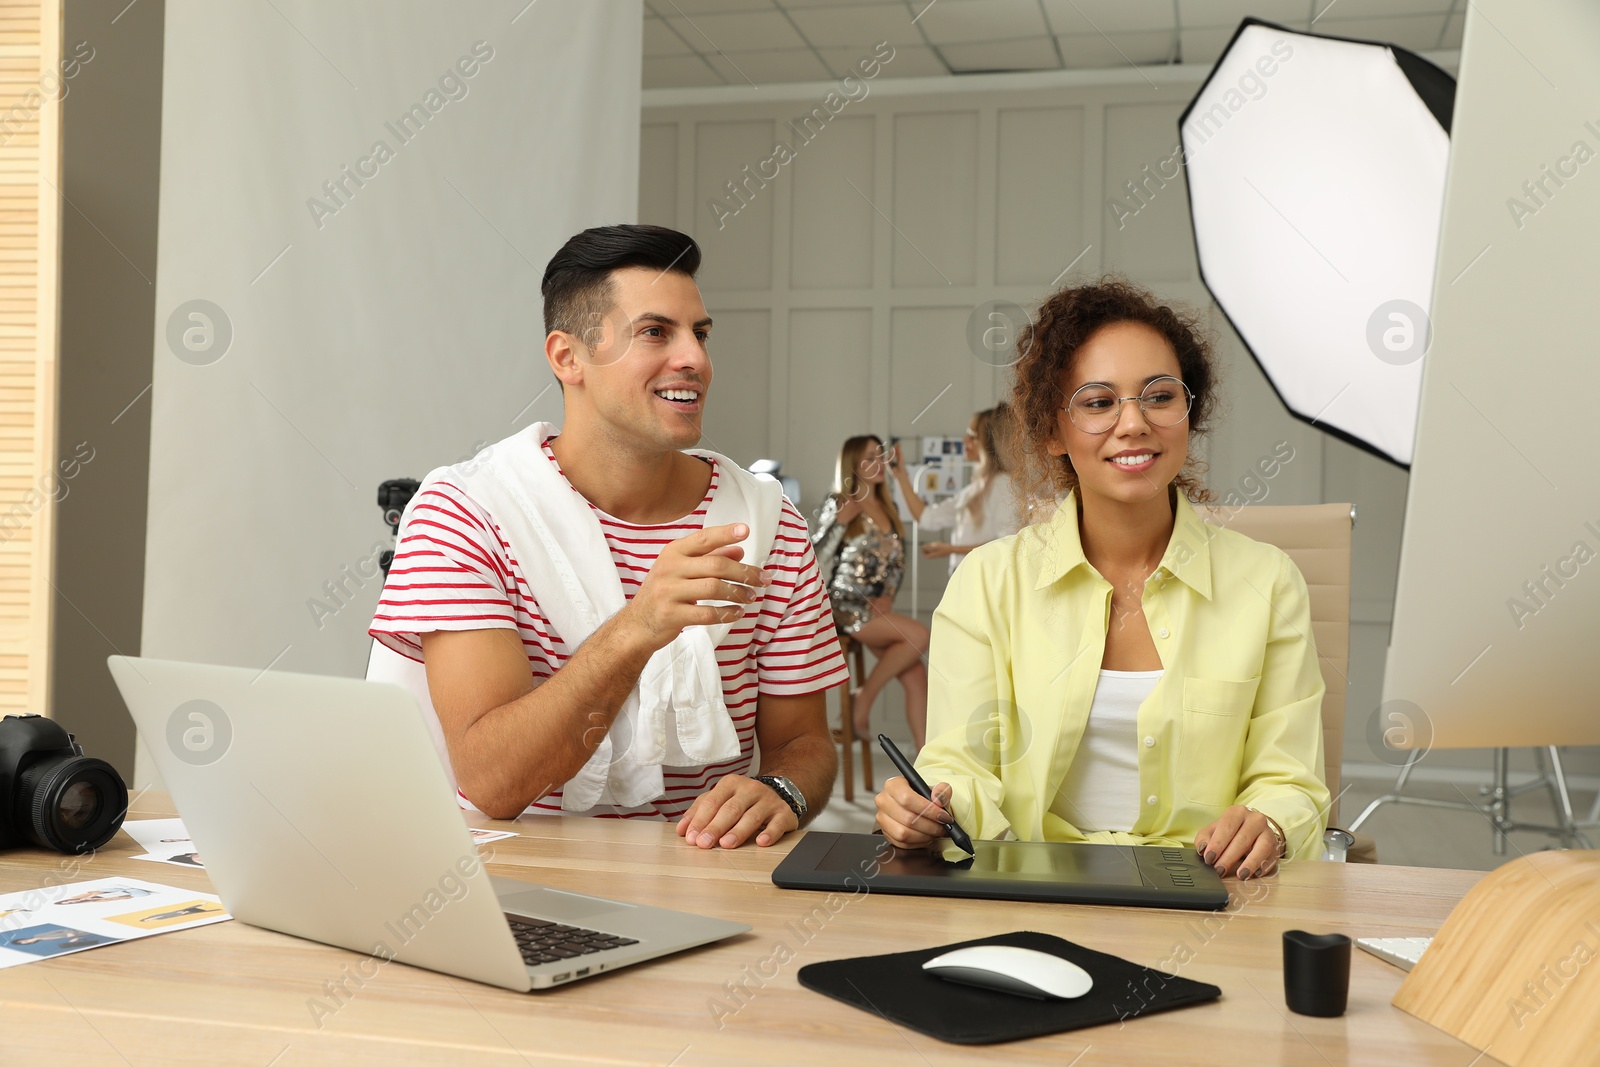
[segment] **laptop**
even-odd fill
[[[747,932],[745,924],[560,890],[487,874],[415,700],[399,686],[379,682],[112,656],[107,663],[220,897],[234,917],[252,925],[517,991],[542,990]]]

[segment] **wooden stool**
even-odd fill
[[[841,727],[837,735],[842,744],[842,769],[844,777],[844,795],[847,802],[854,802],[854,792],[852,757],[852,744],[859,740],[861,747],[863,789],[869,794],[875,793],[874,776],[872,769],[872,737],[856,738],[854,734],[852,689],[859,686],[866,677],[865,647],[847,634],[839,633],[839,642],[851,676],[840,688]]]

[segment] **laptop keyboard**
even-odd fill
[[[637,944],[637,940],[549,921],[517,917],[506,915],[524,962],[531,965],[557,962],[616,948]]]

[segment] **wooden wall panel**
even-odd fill
[[[47,712],[48,700],[54,500],[61,483],[56,476],[57,313],[59,260],[60,108],[57,69],[61,51],[60,0],[0,3],[0,713]]]

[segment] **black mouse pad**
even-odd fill
[[[1216,986],[1156,971],[1048,934],[1024,931],[909,952],[812,963],[798,971],[800,985],[931,1037],[957,1044],[990,1044],[1039,1036],[1124,1020],[1220,998],[1221,990]],[[1006,945],[1038,950],[1064,958],[1083,968],[1093,978],[1093,988],[1082,997],[1069,1000],[1040,1000],[953,983],[921,969],[924,962],[952,950],[981,945]]]

